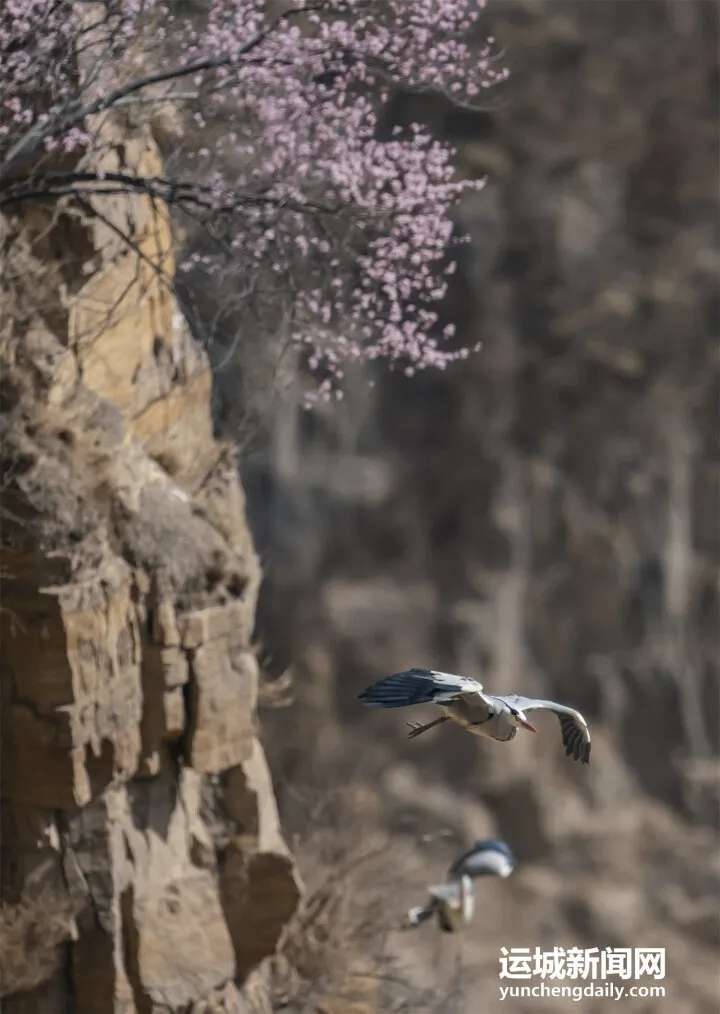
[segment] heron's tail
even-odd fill
[[[439,692],[447,692],[448,686],[436,683],[432,671],[414,668],[390,676],[375,683],[360,694],[359,699],[368,706],[386,708],[396,708],[431,702]]]

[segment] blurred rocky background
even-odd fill
[[[669,999],[630,1002],[633,1010],[710,1013],[718,1002],[718,589],[720,458],[718,437],[718,4],[704,0],[509,0],[492,4],[487,17],[513,73],[483,115],[455,111],[425,98],[398,97],[396,119],[428,118],[459,147],[462,173],[489,179],[484,191],[465,200],[457,230],[469,236],[446,308],[463,344],[483,343],[480,353],[444,374],[356,376],[341,407],[308,416],[279,396],[244,463],[252,526],[265,571],[257,635],[270,688],[293,685],[294,704],[261,713],[284,822],[310,877],[319,864],[313,836],[331,811],[351,850],[380,834],[385,862],[357,876],[369,896],[385,874],[386,929],[439,877],[458,848],[478,836],[500,833],[517,853],[521,866],[509,881],[480,884],[476,922],[460,939],[441,938],[429,925],[413,934],[388,933],[381,946],[420,991],[406,1010],[496,1011],[499,946],[646,946],[667,948]],[[539,736],[519,736],[510,748],[477,740],[446,726],[408,742],[404,721],[423,712],[366,712],[356,694],[380,676],[414,664],[477,675],[493,690],[557,698],[584,710],[595,742],[589,769],[565,760],[555,718],[539,719]],[[218,374],[222,420],[232,428],[234,379]],[[387,981],[383,1010],[397,1009],[403,989]],[[612,1002],[587,999],[582,1010],[605,1012]],[[539,1001],[515,1000],[510,1009],[530,1012]]]

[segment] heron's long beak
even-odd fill
[[[531,732],[536,733],[537,731],[535,727],[526,720],[521,718],[518,718],[519,723],[526,729]]]

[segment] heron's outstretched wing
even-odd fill
[[[591,739],[587,723],[582,714],[576,710],[552,701],[532,699],[515,694],[511,694],[497,699],[504,701],[507,705],[520,711],[547,710],[555,713],[558,717],[561,727],[563,744],[565,748],[566,755],[589,764],[591,745]]]
[[[512,872],[516,864],[515,856],[504,841],[497,839],[490,839],[476,842],[471,849],[456,859],[449,869],[449,876],[456,877],[466,874],[472,878],[485,875],[492,875],[506,877]]]
[[[446,704],[456,701],[466,695],[482,697],[482,684],[473,679],[432,670],[412,668],[383,679],[369,687],[359,695],[359,699],[369,706],[388,708],[394,708],[426,703]]]

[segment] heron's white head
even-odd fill
[[[510,715],[514,725],[525,729],[532,732],[536,732],[537,731],[533,725],[528,721],[524,712],[509,706]]]

